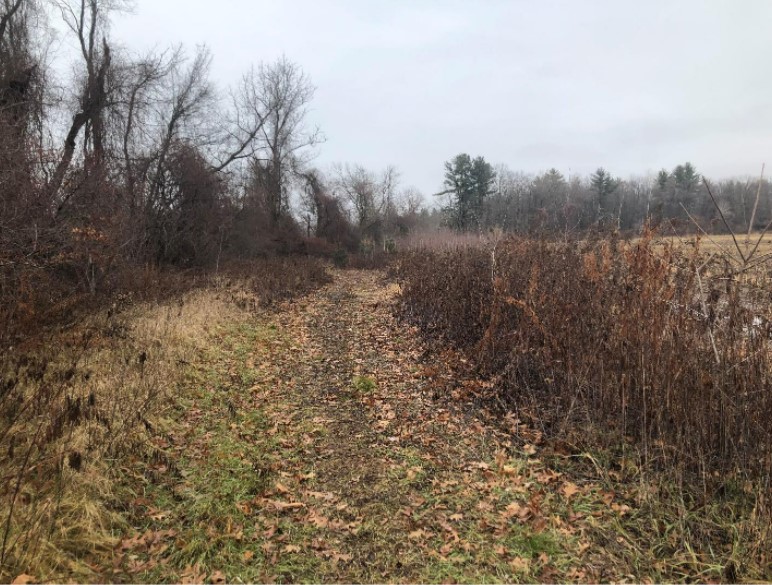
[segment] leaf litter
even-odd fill
[[[220,333],[181,390],[181,402],[157,448],[175,462],[158,481],[126,486],[145,499],[132,509],[133,533],[125,535],[114,552],[113,566],[102,571],[104,581],[176,581],[188,583],[332,581],[343,582],[602,581],[627,579],[633,571],[614,534],[622,517],[636,514],[635,501],[586,476],[572,476],[571,467],[555,467],[543,451],[543,435],[511,414],[495,421],[475,401],[490,383],[459,375],[460,358],[451,351],[428,356],[416,333],[398,321],[391,309],[399,288],[384,281],[382,272],[336,271],[334,282],[316,292]],[[371,380],[367,392],[359,391],[352,380]],[[597,536],[604,523],[610,528],[608,538]]]

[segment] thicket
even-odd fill
[[[103,305],[117,294],[159,296],[208,273],[222,273],[224,265],[239,265],[244,274],[252,273],[267,281],[283,277],[259,272],[271,264],[247,262],[273,257],[308,256],[335,259],[383,246],[390,233],[405,229],[415,211],[415,196],[407,215],[401,214],[396,201],[397,173],[391,168],[382,181],[363,169],[328,180],[311,166],[315,148],[324,138],[306,118],[315,87],[299,66],[283,58],[254,66],[231,88],[217,88],[210,77],[212,55],[203,46],[192,53],[178,46],[135,55],[110,36],[110,22],[120,14],[123,4],[101,0],[1,0],[0,5],[0,348],[12,347],[46,325],[71,321],[71,311]],[[66,57],[51,50],[55,21],[73,51],[70,79],[56,79]]]
[[[581,436],[576,429],[594,429],[612,445],[632,440],[651,467],[681,471],[710,493],[714,488],[743,485],[745,479],[761,481],[767,490],[772,473],[772,395],[770,391],[772,319],[770,267],[764,263],[734,263],[720,253],[708,254],[700,244],[693,246],[657,242],[649,231],[639,240],[621,241],[612,237],[569,242],[509,238],[478,245],[414,250],[402,256],[398,269],[404,314],[430,338],[453,345],[467,355],[479,373],[494,382],[488,399],[555,436]]]

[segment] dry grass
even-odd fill
[[[671,245],[689,248],[693,248],[698,240],[701,251],[706,254],[714,253],[719,254],[726,253],[736,257],[738,254],[731,234],[723,234],[715,235],[709,235],[669,236],[665,235],[658,237],[654,243],[655,247],[662,248],[666,245]],[[736,238],[744,253],[751,251],[761,235],[760,233],[752,233],[749,240],[745,234],[736,235]],[[764,234],[758,247],[757,256],[762,256],[772,253],[772,234]],[[631,242],[638,242],[638,237]]]
[[[479,246],[489,241],[495,235],[489,234],[462,233],[450,229],[445,228],[437,230],[415,233],[402,237],[397,240],[397,248],[401,251],[426,250],[438,250]]]
[[[184,273],[155,274],[155,281],[140,271],[134,288],[111,299],[95,296],[90,314],[82,301],[69,316],[70,323],[55,328],[45,315],[0,357],[0,573],[0,580],[31,572],[42,580],[70,579],[85,580],[95,577],[87,559],[112,552],[123,517],[110,511],[122,505],[114,499],[114,479],[135,474],[136,462],[162,457],[149,439],[165,429],[167,408],[171,408],[187,368],[221,325],[240,321],[260,307],[281,304],[285,299],[312,290],[328,279],[323,263],[308,258],[270,258],[226,267],[222,276],[200,275],[199,280]],[[48,340],[41,333],[48,326]]]
[[[213,331],[224,324],[242,321],[249,313],[245,308],[255,296],[246,289],[232,286],[191,292],[178,299],[161,303],[114,306],[109,313],[92,316],[74,330],[61,332],[51,343],[7,360],[2,376],[5,391],[0,399],[4,414],[0,450],[4,455],[0,470],[3,479],[0,506],[4,547],[0,579],[7,580],[21,573],[32,573],[40,580],[75,579],[83,582],[95,577],[86,559],[111,553],[123,521],[112,509],[115,474],[132,474],[132,460],[153,457],[147,437],[164,425],[164,413],[190,360],[206,345]]]

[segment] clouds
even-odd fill
[[[533,172],[551,167],[577,171],[603,165],[620,175],[691,161],[709,174],[754,174],[761,160],[772,154],[772,119],[768,105],[772,100],[772,77],[766,74],[767,57],[772,51],[772,36],[765,33],[772,19],[772,4],[764,2],[557,2],[355,2],[256,2],[244,0],[222,0],[215,5],[201,0],[138,0],[135,16],[123,17],[113,28],[119,40],[138,47],[177,42],[210,44],[215,56],[214,71],[220,84],[232,82],[254,61],[271,60],[282,54],[301,64],[318,88],[311,115],[329,137],[317,162],[352,161],[379,168],[392,162],[401,169],[404,180],[430,193],[442,183],[442,162],[461,151],[484,155],[490,160]]]

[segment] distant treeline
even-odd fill
[[[763,229],[772,218],[772,203],[770,185],[768,180],[724,180],[713,182],[702,177],[691,163],[680,164],[671,171],[663,169],[655,176],[622,180],[601,167],[588,177],[573,176],[567,177],[555,169],[536,175],[517,172],[504,165],[493,167],[481,157],[473,158],[462,153],[446,163],[445,190],[437,195],[448,198],[439,220],[456,229],[467,231],[499,227],[508,232],[521,233],[579,232],[599,227],[624,231],[638,231],[647,222],[670,232],[697,231],[699,226],[707,231],[727,231],[720,217],[722,213],[733,230],[746,230],[759,196],[753,229]]]

